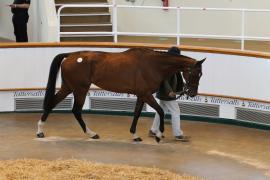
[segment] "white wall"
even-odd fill
[[[14,40],[15,38],[13,34],[12,18],[12,14],[9,7],[6,6],[14,1],[10,0],[1,0],[0,3],[0,37],[7,39]]]
[[[208,93],[213,94],[234,96],[266,100],[270,100],[270,87],[268,82],[270,82],[270,62],[268,59],[251,57],[238,56],[234,55],[214,54],[199,52],[193,52],[183,51],[184,54],[194,58],[200,60],[206,57],[207,59],[203,65],[203,76],[200,83],[199,90],[200,93]],[[0,89],[11,88],[30,88],[45,87],[47,82],[48,75],[50,64],[54,56],[59,53],[86,50],[96,50],[112,52],[120,52],[126,49],[110,48],[70,48],[57,47],[53,48],[20,48],[0,49],[0,71],[2,75],[0,78]]]
[[[54,0],[37,0],[31,2],[33,7],[35,7],[35,11],[34,24],[34,29],[33,33],[35,38],[34,37],[33,41],[44,42],[56,42],[57,40],[57,35],[58,31],[57,30],[58,24],[55,7],[55,3]]]
[[[235,35],[240,35],[241,31],[241,13],[233,12],[217,12],[195,11],[185,11],[187,10],[181,12],[181,32],[184,33],[204,34]],[[118,14],[119,14],[119,30],[125,32],[152,32],[169,33],[176,32],[176,13],[172,10],[167,11],[161,10],[153,10],[121,9]],[[205,7],[228,8],[270,9],[270,0],[217,0],[219,1],[213,0],[196,1],[188,0],[169,0],[170,6],[195,7]],[[246,24],[246,35],[253,36],[263,36],[270,37],[270,33],[269,29],[270,25],[270,13],[247,13]],[[162,4],[161,0],[138,0],[134,3],[128,2],[125,0],[115,0],[117,4],[132,5],[157,6],[161,6]]]
[[[241,17],[240,13],[234,12],[217,12],[183,11],[181,14],[181,33],[205,34],[234,35],[240,35],[241,31],[240,26]],[[118,13],[118,30],[125,32],[149,32],[172,33],[176,32],[176,13],[172,10],[167,11],[161,10],[148,10],[126,9],[121,9]],[[57,37],[57,22],[54,5],[54,0],[32,0],[29,11],[30,17],[28,27],[29,41],[40,41],[44,42],[49,41],[56,41]],[[169,0],[171,6],[207,7],[240,8],[249,8],[270,9],[270,0],[217,0],[192,1],[190,0]],[[270,13],[248,13],[246,20],[246,35],[251,36],[261,36],[270,37],[270,33],[269,29],[270,25]],[[14,40],[13,29],[12,25],[10,8],[5,5],[12,3],[14,0],[0,0],[0,37]],[[161,0],[137,0],[133,5],[157,6],[161,6],[162,4]],[[126,4],[130,5],[133,4],[125,0],[115,0],[117,4]]]

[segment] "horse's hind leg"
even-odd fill
[[[133,135],[133,140],[137,142],[142,141],[142,140],[136,133],[136,128],[138,120],[139,116],[140,117],[142,109],[144,104],[143,100],[139,97],[138,96],[135,109],[134,114],[134,116],[130,130],[130,131]]]
[[[77,121],[78,121],[84,132],[85,133],[89,135],[93,139],[99,139],[99,135],[89,129],[86,125],[82,118],[81,112],[84,104],[87,93],[89,89],[90,88],[79,88],[74,91],[74,103],[72,111]]]
[[[38,123],[38,127],[37,136],[39,138],[43,138],[44,136],[43,128],[46,120],[47,120],[48,117],[52,109],[60,102],[68,96],[71,92],[71,90],[70,90],[64,85],[62,85],[61,89],[58,91],[54,97],[53,104],[52,104],[50,109],[48,109],[44,110],[44,111],[41,118]]]
[[[149,104],[152,108],[156,110],[160,117],[160,125],[159,130],[156,134],[156,141],[159,142],[161,140],[162,134],[164,131],[164,112],[162,108],[160,106],[156,101],[152,94],[150,95],[145,98],[145,102]]]

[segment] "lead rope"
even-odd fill
[[[179,94],[179,97],[178,95],[176,99],[179,99],[182,95],[186,94],[187,90],[188,90],[187,85],[185,82],[183,89]],[[189,96],[187,94],[187,100]]]

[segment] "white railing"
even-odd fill
[[[127,8],[150,9],[164,9],[164,7],[156,6],[135,6],[121,5],[111,4],[107,5],[103,4],[74,4],[70,5],[64,5],[59,8],[57,13],[58,19],[58,41],[60,42],[61,35],[110,35],[114,36],[114,42],[118,42],[118,35],[139,36],[154,36],[173,37],[177,37],[177,45],[180,45],[180,41],[181,37],[190,38],[205,38],[218,39],[222,39],[241,40],[241,50],[245,50],[245,40],[269,41],[270,37],[250,36],[245,36],[245,24],[246,12],[266,12],[270,13],[270,10],[266,9],[246,9],[224,8],[212,8],[190,7],[166,7],[166,9],[171,10],[176,10],[176,33],[158,33],[124,32],[118,32],[117,25],[117,10],[120,8]],[[180,14],[181,10],[185,10],[208,11],[232,11],[241,12],[241,35],[225,35],[197,34],[193,34],[181,33],[181,29],[180,24],[181,20],[181,16]],[[112,9],[112,32],[61,32],[60,24],[60,20],[61,12],[64,8],[78,8],[78,7],[82,8],[97,7],[107,7]]]

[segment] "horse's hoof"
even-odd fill
[[[37,138],[44,138],[45,136],[43,132],[39,133],[36,134]]]
[[[100,139],[100,136],[97,134],[92,137],[90,138],[95,139]]]
[[[135,142],[139,142],[144,141],[139,137],[132,140]]]
[[[158,144],[161,140],[162,139],[156,136],[155,139]]]

